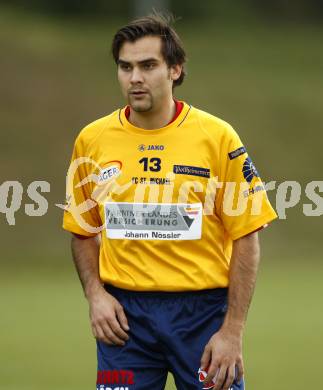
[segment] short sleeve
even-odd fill
[[[95,236],[100,232],[101,220],[99,213],[99,209],[98,205],[91,197],[93,190],[93,183],[91,180],[91,172],[93,169],[93,164],[86,151],[86,146],[79,135],[74,144],[72,156],[66,178],[66,201],[63,219],[63,228],[68,231],[85,236]]]
[[[215,207],[216,213],[221,220],[226,231],[231,238],[235,240],[261,228],[263,226],[274,220],[277,216],[268,199],[264,185],[261,180],[258,172],[245,147],[242,143],[237,133],[229,125],[225,130],[220,147],[219,160],[219,181]]]

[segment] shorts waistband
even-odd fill
[[[133,297],[160,298],[164,298],[166,299],[171,298],[190,297],[188,296],[195,297],[199,297],[211,295],[214,296],[223,297],[227,296],[228,288],[219,288],[199,290],[181,291],[141,291],[124,289],[114,286],[110,284],[104,284],[105,290],[113,295],[119,295]]]

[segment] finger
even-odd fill
[[[215,381],[216,376],[217,377],[219,369],[220,369],[220,362],[214,359],[212,359],[210,364],[208,368],[207,375],[204,381],[204,383],[210,383],[211,381]]]
[[[96,328],[92,323],[91,325],[92,333],[95,338],[97,338],[97,335]]]
[[[102,323],[101,326],[102,329],[105,337],[114,344],[117,345],[125,345],[125,342],[114,333],[110,327],[108,323]]]
[[[239,383],[242,381],[244,373],[244,369],[243,362],[242,360],[238,360],[237,362],[236,369],[236,382]]]
[[[129,327],[126,315],[125,315],[123,307],[121,305],[116,308],[117,317],[120,324],[124,330],[129,331],[130,328]]]
[[[218,371],[215,376],[213,381],[214,385],[213,389],[216,390],[221,390],[224,382],[227,371],[227,366],[225,365],[221,365]],[[211,382],[212,378],[211,380],[208,382]]]
[[[95,326],[96,332],[97,337],[96,335],[97,340],[101,341],[107,344],[111,345],[113,344],[111,340],[107,339],[103,331],[100,326],[97,326],[96,328]]]
[[[211,359],[211,348],[206,345],[206,348],[205,346],[204,351],[201,358],[200,366],[202,370],[206,369],[209,365],[209,363]]]
[[[109,321],[109,325],[114,334],[119,338],[123,340],[128,340],[129,338],[128,334],[121,328],[119,323],[116,318],[114,318]]]
[[[230,365],[227,371],[227,374],[226,379],[222,388],[224,390],[228,390],[234,381],[235,377],[235,365],[233,364],[231,365]]]

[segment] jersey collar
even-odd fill
[[[150,130],[140,128],[135,126],[129,122],[126,116],[126,112],[127,106],[119,110],[119,121],[123,128],[130,132],[143,135],[162,134],[167,132],[175,128],[180,126],[186,119],[192,107],[183,101],[178,102],[183,104],[183,108],[179,114],[175,119],[165,126],[161,128],[157,129],[148,129]]]

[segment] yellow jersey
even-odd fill
[[[76,139],[67,178],[67,200],[63,220],[63,228],[71,232],[86,236],[101,235],[99,269],[101,281],[124,289],[147,291],[190,291],[229,286],[229,267],[233,241],[260,228],[277,217],[267,198],[265,188],[253,163],[239,137],[232,127],[224,121],[183,102],[183,109],[175,120],[166,126],[158,129],[148,130],[137,128],[127,120],[126,107],[95,121],[84,128]]]

